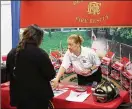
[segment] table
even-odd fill
[[[1,108],[4,109],[16,109],[16,107],[11,107],[10,104],[9,89],[9,82],[1,84]]]
[[[80,109],[85,108],[105,108],[103,109],[110,108],[116,108],[123,102],[130,102],[128,101],[129,99],[129,95],[127,91],[121,90],[120,93],[120,97],[117,98],[110,102],[106,103],[99,103],[94,101],[92,95],[91,95],[83,102],[74,102],[66,101],[65,98],[69,95],[70,91],[71,90],[75,90],[75,88],[73,87],[70,86],[72,85],[63,85],[63,89],[65,87],[69,87],[68,91],[64,93],[63,94],[53,98],[53,103],[56,109],[57,108],[82,108]],[[11,107],[10,105],[9,90],[9,82],[7,83],[5,83],[1,85],[1,108],[4,109],[16,109],[15,107]],[[87,92],[90,93],[91,93],[91,89],[89,86]]]
[[[122,90],[120,92],[120,97],[117,98],[110,102],[106,103],[99,103],[94,101],[93,98],[92,94],[90,94],[90,96],[83,102],[74,102],[66,101],[65,99],[69,94],[71,89],[72,90],[74,91],[75,90],[74,86],[73,88],[70,87],[70,90],[69,90],[63,94],[59,96],[55,97],[54,96],[53,103],[56,109],[57,108],[97,108],[95,109],[100,108],[102,109],[105,108],[103,109],[110,108],[108,109],[112,108],[110,109],[116,108],[123,102],[129,102],[129,96],[128,91]],[[91,93],[91,87],[88,87],[87,92],[90,93]],[[68,87],[69,89],[68,85],[64,85],[63,89],[64,87]]]

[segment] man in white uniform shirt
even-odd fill
[[[74,69],[77,74],[78,80],[78,85],[86,85],[90,84],[90,85],[94,82],[92,81],[100,82],[102,78],[101,71],[100,67],[99,67],[101,63],[99,58],[95,52],[91,49],[86,47],[81,46],[82,42],[83,42],[83,38],[81,36],[74,34],[70,36],[69,37],[67,41],[68,43],[68,49],[64,56],[63,61],[59,70],[55,79],[52,80],[53,84],[54,82],[53,86],[55,89],[58,85],[58,82],[60,78],[69,67],[71,65],[72,65]]]

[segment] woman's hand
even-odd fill
[[[57,78],[53,78],[55,79],[51,80],[51,85],[53,89],[53,90],[58,88],[59,84],[59,82]]]
[[[91,74],[91,70],[89,69],[82,69],[84,70],[80,73],[85,76],[86,76]]]

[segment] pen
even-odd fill
[[[81,95],[83,93],[81,93],[77,95],[77,97]]]

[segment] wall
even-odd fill
[[[1,1],[1,56],[6,55],[7,55],[7,54],[10,50],[12,47],[12,25],[11,21],[12,23],[11,18],[11,2],[9,1]]]
[[[80,1],[77,0],[73,1],[27,1],[21,1],[21,14],[20,27],[23,28],[27,27],[29,25],[34,23],[42,27],[52,28],[55,27],[93,27],[110,26],[108,27],[115,26],[131,26],[132,24],[132,19],[131,21],[132,15],[132,1],[108,1],[100,1],[100,0],[95,2],[89,1]]]

